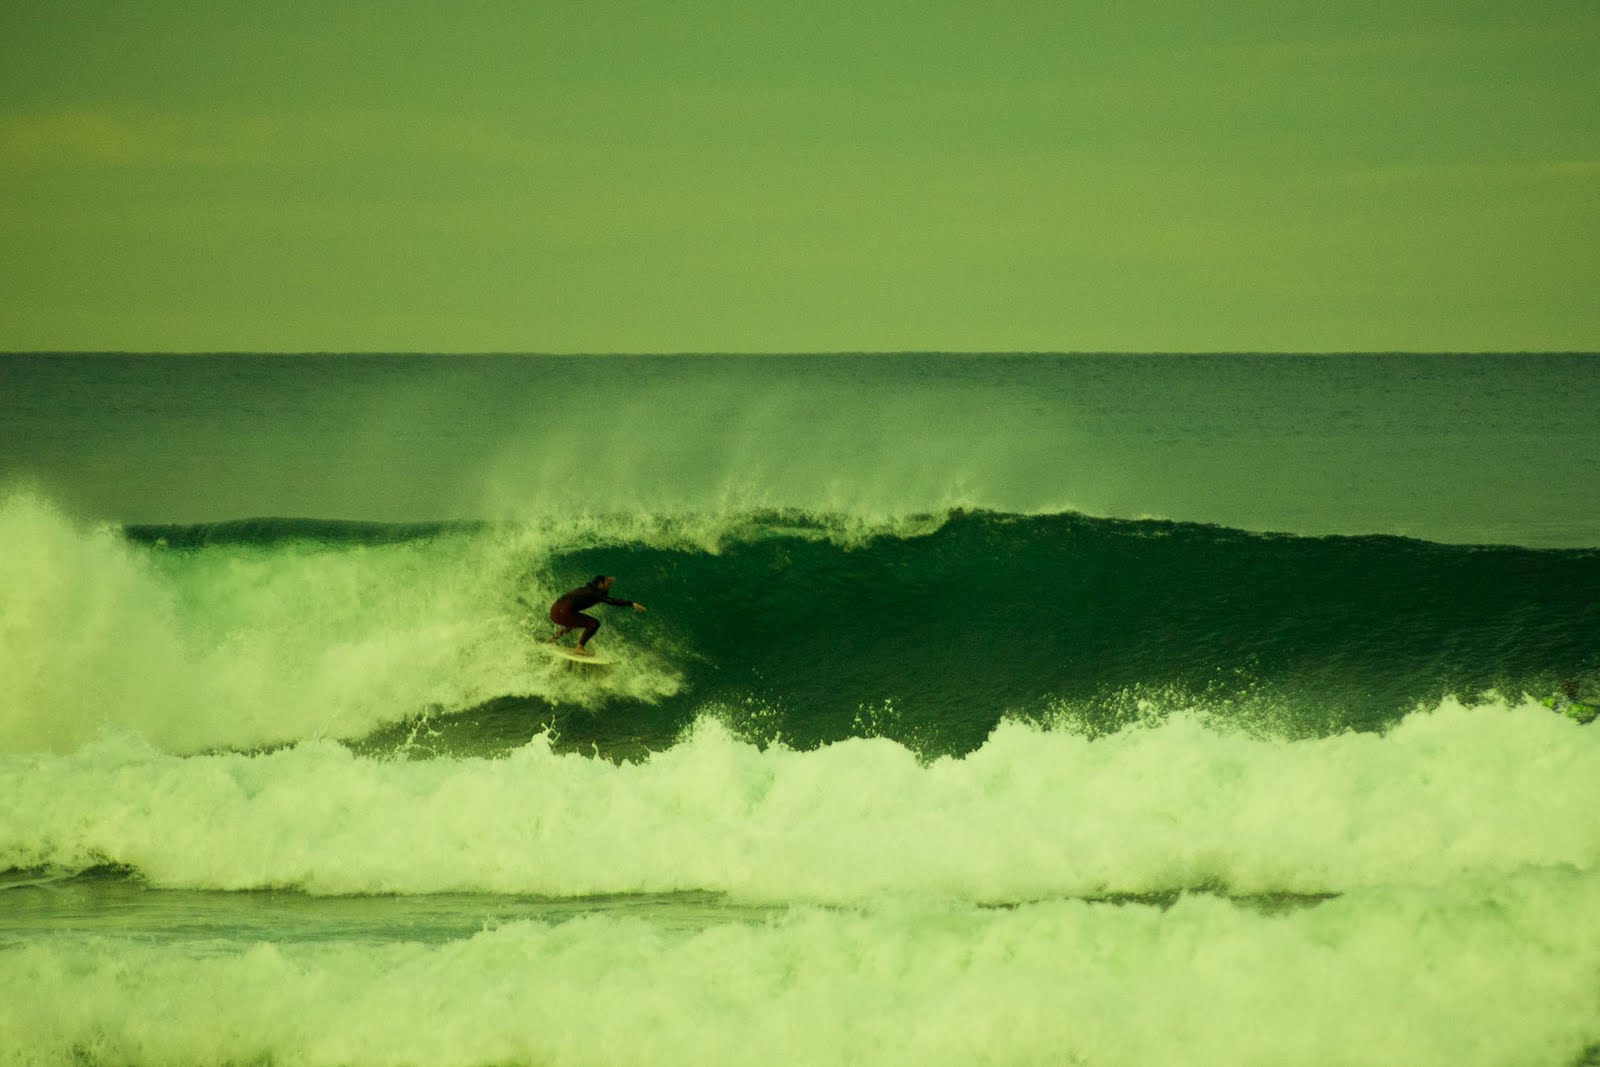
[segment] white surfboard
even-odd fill
[[[615,661],[592,654],[588,655],[581,654],[568,647],[546,643],[541,646],[553,655],[571,662],[589,665],[612,665]]]

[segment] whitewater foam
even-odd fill
[[[1214,897],[1187,896],[1169,908],[1053,900],[999,911],[925,901],[888,902],[862,909],[792,908],[769,920],[679,930],[637,917],[593,914],[558,923],[514,922],[445,944],[336,942],[230,944],[68,936],[0,948],[0,1062],[552,1063],[970,1064],[975,1063],[1449,1064],[1570,1063],[1595,1036],[1594,977],[1600,969],[1600,877],[1560,871],[1529,871],[1498,882],[1469,879],[1445,889],[1366,889],[1308,908],[1269,916]]]
[[[124,740],[101,742],[72,755],[0,756],[0,868],[126,866],[155,886],[218,889],[289,887],[330,894],[468,891],[562,896],[708,889],[752,901],[856,901],[906,893],[982,902],[1220,886],[1239,893],[1325,893],[1392,884],[1443,885],[1462,877],[1557,865],[1590,872],[1600,865],[1600,827],[1582,814],[1600,808],[1600,734],[1533,705],[1466,708],[1452,702],[1432,713],[1412,715],[1384,735],[1354,734],[1289,742],[1216,731],[1183,716],[1095,740],[1008,722],[971,755],[927,761],[887,739],[853,739],[809,751],[751,745],[708,719],[685,741],[642,762],[618,764],[554,750],[543,735],[504,759],[370,760],[328,741],[256,755],[226,753],[182,758]]]
[[[556,587],[546,568],[552,541],[533,528],[489,534],[449,533],[402,543],[327,546],[313,542],[219,545],[191,552],[128,542],[115,527],[78,524],[35,495],[14,494],[0,501],[0,638],[0,751],[70,750],[110,731],[132,733],[173,752],[255,746],[321,737],[359,737],[377,727],[433,710],[457,710],[505,694],[537,694],[553,704],[655,699],[675,691],[680,681],[659,657],[641,651],[602,679],[577,679],[531,649],[530,629],[542,621],[523,605],[553,599]]]

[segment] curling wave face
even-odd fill
[[[1298,538],[1176,523],[961,511],[891,520],[769,512],[410,526],[278,520],[122,529],[74,523],[37,496],[16,493],[0,502],[0,686],[0,751],[71,750],[108,733],[127,732],[170,752],[249,748],[329,737],[364,744],[364,750],[487,756],[512,750],[548,727],[564,742],[623,756],[669,747],[693,721],[712,714],[744,738],[804,748],[857,736],[889,736],[927,757],[974,751],[1005,716],[1103,733],[1179,710],[1278,736],[1309,737],[1389,725],[1414,708],[1496,691],[1512,701],[1600,674],[1600,551],[1444,546],[1396,538]],[[647,616],[602,610],[600,643],[620,665],[589,672],[539,654],[549,600],[596,572],[620,575],[619,592],[654,608]]]

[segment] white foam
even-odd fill
[[[913,901],[840,911],[796,907],[763,924],[730,921],[694,931],[599,913],[554,925],[522,921],[441,945],[349,941],[241,944],[63,936],[0,949],[0,1063],[584,1064],[900,1064],[1299,1065],[1381,1063],[1456,1066],[1575,1062],[1600,1031],[1593,979],[1600,970],[1600,876],[1530,870],[1504,880],[1467,880],[1442,890],[1368,889],[1306,909],[1271,916],[1213,897],[1185,897],[1169,909],[1055,900],[1000,911]]]
[[[568,895],[701,889],[757,900],[856,901],[903,893],[994,901],[1222,885],[1236,892],[1321,893],[1392,884],[1445,885],[1465,875],[1508,873],[1532,866],[1600,867],[1600,733],[1532,705],[1466,708],[1452,702],[1432,713],[1411,715],[1386,735],[1354,734],[1288,743],[1218,732],[1184,716],[1096,740],[1010,723],[967,757],[924,763],[887,739],[851,740],[812,751],[757,749],[708,720],[686,741],[637,765],[555,753],[542,737],[504,759],[371,760],[326,741],[261,755],[224,754],[179,758],[130,741],[110,740],[71,755],[0,756],[0,867],[128,865],[159,886],[229,889],[291,885],[319,893],[483,891]]]
[[[675,691],[680,681],[666,666],[642,653],[629,655],[629,666],[580,684],[532,649],[527,615],[510,596],[521,588],[535,601],[554,596],[539,569],[553,542],[532,528],[509,535],[459,536],[375,547],[298,545],[215,547],[199,552],[174,552],[130,544],[112,527],[82,527],[31,493],[0,498],[0,694],[0,751],[70,750],[110,730],[130,732],[171,751],[250,746],[317,737],[353,737],[433,707],[454,710],[505,694],[539,694],[554,702],[591,702],[618,695],[647,699]]]

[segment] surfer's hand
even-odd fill
[[[643,605],[637,602],[632,602],[632,608],[637,612],[643,612],[647,610]]]

